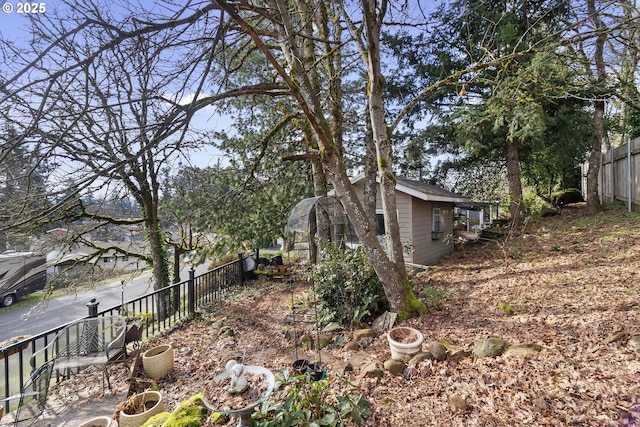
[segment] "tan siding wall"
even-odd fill
[[[431,239],[432,217],[432,209],[439,207],[441,210],[441,228],[444,236],[453,234],[453,204],[449,203],[441,203],[425,202],[418,199],[413,199],[413,210],[414,214],[413,223],[413,241],[414,247],[413,262],[417,264],[430,265],[434,263],[442,256],[454,250],[452,241],[447,242],[444,238],[437,240]]]
[[[412,241],[414,250],[412,262],[419,264],[425,264],[424,260],[429,256],[427,256],[431,242],[430,236],[431,228],[431,209],[428,203],[417,199],[414,199],[412,203],[414,215],[413,220],[413,228]],[[425,236],[429,236],[428,240]]]
[[[403,245],[411,244],[413,235],[412,228],[412,197],[402,193],[396,193],[396,200],[401,241]],[[405,262],[413,262],[413,253],[404,254]]]
[[[433,264],[442,256],[452,251],[453,243],[446,243],[444,239],[432,240],[431,236],[432,218],[432,207],[441,207],[441,228],[444,236],[453,234],[453,203],[442,203],[426,202],[412,197],[403,193],[397,193],[396,199],[401,238],[404,245],[409,244],[413,247],[413,251],[405,256],[405,261],[418,264],[427,265]],[[359,198],[362,203],[364,188],[362,180],[355,186]],[[376,208],[379,212],[382,208],[378,185],[378,193],[376,199]]]

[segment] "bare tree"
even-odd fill
[[[103,190],[117,182],[131,191],[144,208],[143,220],[150,237],[158,242],[158,258],[153,259],[157,287],[167,282],[161,251],[162,239],[154,213],[159,189],[155,175],[159,162],[165,162],[188,142],[187,127],[194,111],[226,97],[260,93],[279,96],[287,94],[296,100],[310,131],[310,150],[319,156],[321,165],[346,209],[362,242],[383,282],[392,308],[407,317],[423,311],[407,284],[398,236],[391,237],[392,257],[386,254],[350,182],[343,156],[342,144],[340,79],[344,71],[340,62],[341,40],[337,5],[330,2],[289,3],[283,0],[269,0],[263,6],[221,1],[179,8],[166,3],[161,15],[123,9],[119,20],[91,3],[81,4],[64,3],[73,19],[34,17],[34,33],[43,44],[30,55],[4,44],[5,59],[14,60],[14,71],[3,80],[1,102],[12,104],[11,116],[23,124],[23,134],[43,133],[51,138],[48,154],[60,157],[67,168],[72,166],[82,189],[96,184]],[[377,110],[371,109],[374,137],[380,141],[379,164],[384,165],[384,185],[387,196],[394,185],[390,142],[386,131],[379,84],[370,102]],[[226,87],[226,78],[242,65],[247,52],[258,50],[263,54],[274,73],[271,81],[246,81],[242,87]],[[309,72],[320,65],[330,88],[319,87]],[[391,233],[397,233],[394,204],[385,203]],[[380,28],[372,28],[369,38],[373,49],[378,49],[375,39]],[[193,92],[192,102],[181,106],[180,99]],[[113,142],[101,151],[94,148],[105,141]],[[384,11],[380,10],[374,24],[380,26]],[[311,16],[316,23],[305,27],[304,22]],[[309,49],[310,39],[321,49]],[[117,65],[115,58],[132,61]],[[140,58],[136,64],[128,56]],[[154,111],[152,120],[145,116]],[[129,167],[135,161],[140,167]]]
[[[181,49],[175,35],[165,32],[138,34],[135,29],[115,43],[123,31],[110,23],[110,17],[87,5],[85,9],[79,9],[85,17],[73,30],[66,30],[67,20],[43,17],[34,22],[34,31],[43,41],[44,46],[34,50],[32,58],[15,62],[16,71],[2,87],[3,104],[8,105],[6,116],[19,130],[8,145],[29,147],[34,136],[39,136],[36,153],[57,165],[51,184],[66,196],[58,199],[50,195],[52,202],[46,211],[26,212],[8,222],[5,227],[17,227],[35,223],[42,224],[65,223],[70,225],[70,241],[83,243],[96,249],[93,259],[110,250],[143,259],[153,266],[154,285],[157,290],[169,284],[169,271],[164,238],[160,228],[159,207],[161,169],[168,168],[186,150],[200,144],[187,129],[193,113],[181,105],[181,99],[186,93],[186,81],[177,80],[176,76],[189,70],[182,67],[166,70],[166,48]],[[149,252],[136,252],[121,246],[99,246],[90,235],[107,224],[125,227],[142,226],[147,237]],[[139,207],[139,214],[129,217],[113,217],[101,210],[98,203],[86,204],[81,196],[90,194],[94,200],[111,198],[115,195],[132,195]],[[74,182],[75,192],[66,195],[68,181]],[[21,54],[15,48],[12,52],[5,48],[5,54]],[[102,45],[99,40],[112,40]]]

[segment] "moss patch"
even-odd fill
[[[164,427],[200,427],[206,418],[208,411],[203,402],[202,398],[202,394],[197,394],[181,404],[176,410],[171,413],[167,413],[165,412],[152,417],[142,426],[145,427],[157,426],[161,425]]]
[[[427,309],[424,303],[417,299],[408,284],[405,284],[405,308],[398,312],[397,321],[403,321],[413,317],[417,317],[423,315],[427,313]]]

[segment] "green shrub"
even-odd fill
[[[529,190],[523,192],[523,201],[525,214],[535,216],[539,216],[543,210],[545,206],[545,201],[538,196],[536,194],[534,191]]]
[[[332,377],[314,381],[309,374],[297,375],[291,375],[286,369],[276,381],[276,389],[272,395],[262,406],[261,411],[252,416],[255,427],[277,427],[300,426],[312,427],[327,426],[341,426],[354,424],[361,425],[363,420],[371,416],[370,403],[359,395],[354,397],[350,396],[338,395]],[[344,377],[336,376],[335,378],[342,381],[346,385],[350,385]]]
[[[352,249],[339,249],[334,245],[330,245],[322,250],[320,263],[315,266],[313,270],[317,296],[321,303],[320,310],[323,324],[334,322],[344,326],[353,325],[359,325],[365,318],[382,313],[388,306],[382,285],[362,248]]]
[[[552,193],[552,201],[555,206],[561,207],[571,203],[585,202],[580,190],[578,189],[572,188]]]

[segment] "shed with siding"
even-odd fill
[[[403,244],[406,249],[404,254],[405,262],[410,266],[426,266],[434,263],[442,256],[453,250],[453,240],[445,237],[454,235],[454,207],[456,203],[469,203],[469,199],[456,193],[419,181],[401,178],[397,178],[396,195],[397,211],[400,228],[400,234]],[[377,227],[377,232],[379,236],[384,236],[384,222],[382,218],[382,204],[380,198],[379,183],[376,197]],[[361,201],[364,199],[364,175],[360,175],[351,181]]]

